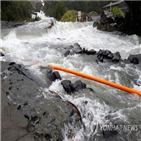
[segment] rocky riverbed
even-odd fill
[[[2,141],[15,141],[13,140],[22,141],[29,141],[40,140],[44,141],[55,140],[61,141],[63,138],[62,134],[62,130],[65,124],[71,123],[72,121],[77,119],[78,123],[80,119],[76,109],[69,103],[65,102],[54,94],[50,92],[45,92],[48,93],[48,99],[44,98],[43,91],[42,93],[41,85],[39,86],[31,77],[27,76],[20,69],[23,67],[14,63],[1,62],[2,72],[1,71],[2,83]],[[24,68],[23,69],[25,72]],[[28,74],[28,70],[27,71]]]
[[[15,141],[13,140],[22,141],[48,141],[63,140],[64,137],[62,131],[65,125],[72,124],[74,128],[79,128],[79,130],[85,128],[82,119],[81,114],[78,108],[68,100],[64,100],[55,92],[48,90],[44,92],[43,88],[48,88],[54,81],[62,79],[58,71],[54,71],[48,67],[40,66],[40,71],[42,71],[44,75],[45,82],[40,81],[37,77],[32,74],[25,66],[17,64],[13,62],[1,62],[1,66],[2,68],[1,72],[2,86],[2,141]],[[95,60],[93,61],[97,62],[109,63],[109,65],[112,63],[117,63],[121,65],[128,63],[128,64],[132,63],[137,65],[141,63],[141,55],[130,55],[127,59],[123,60],[122,59],[119,52],[114,54],[107,50],[100,50],[97,52],[94,50],[87,50],[84,48],[82,49],[79,44],[75,43],[73,47],[72,45],[69,50],[64,50],[64,56],[77,54],[94,56]],[[60,82],[66,93],[73,95],[80,90],[85,89],[87,93],[91,91],[95,93],[93,89],[87,87],[80,79],[73,83],[69,80],[63,80]],[[107,132],[99,133],[102,137],[106,138],[118,134],[115,130],[112,132]],[[72,126],[67,134],[68,137],[73,138],[73,131]],[[83,102],[87,105],[87,100]],[[116,120],[114,124],[118,124]],[[107,117],[112,119],[110,116]],[[92,140],[94,139],[92,135]]]
[[[13,136],[13,141],[18,140],[31,140],[35,141],[48,140],[62,140],[66,141],[70,140],[85,141],[95,140],[99,141],[114,140],[121,141],[126,140],[131,141],[133,140],[140,141],[141,137],[140,123],[141,125],[140,116],[141,116],[140,107],[141,100],[139,96],[130,94],[89,80],[59,71],[55,71],[46,66],[49,64],[55,65],[91,75],[129,87],[140,91],[141,85],[141,63],[140,59],[141,49],[139,36],[135,35],[130,36],[126,35],[106,32],[103,32],[92,27],[92,22],[76,23],[67,22],[65,23],[56,21],[54,25],[51,29],[47,30],[44,28],[50,25],[51,18],[46,17],[46,19],[14,28],[2,28],[2,45],[0,49],[1,52],[2,70],[1,74],[3,91],[4,97],[9,99],[4,104],[9,105],[17,111],[11,118],[10,110],[3,110],[7,115],[3,114],[4,123],[2,130],[2,139],[5,140]],[[123,131],[123,129],[110,131],[100,130],[103,125],[133,126],[137,125],[136,131]],[[6,117],[8,114],[10,119],[14,116],[14,120],[18,122],[18,113],[22,116],[25,124],[21,125],[20,123],[12,125],[8,122]],[[25,129],[21,132],[13,133],[11,126],[12,127],[18,129]]]

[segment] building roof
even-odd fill
[[[114,2],[107,5],[103,7],[103,9],[108,7],[117,5],[125,1],[123,0],[119,0],[121,1]]]

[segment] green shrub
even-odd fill
[[[89,16],[94,15],[98,15],[97,12],[93,11],[92,11],[88,14]]]
[[[75,22],[78,15],[78,12],[75,10],[68,10],[63,16],[60,21],[65,22],[71,22],[69,21]]]
[[[121,9],[117,7],[113,7],[111,10],[112,13],[114,17],[118,14],[120,14],[123,18],[125,16]],[[111,9],[108,9],[108,13],[110,10]]]
[[[29,19],[31,19],[31,15],[33,8],[30,2],[28,1],[2,1],[1,4],[1,20],[6,21],[20,21],[18,22],[23,21]]]

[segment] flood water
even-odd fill
[[[6,54],[1,60],[5,60],[12,61],[22,64],[26,64],[29,62],[36,62],[41,63],[52,64],[81,72],[101,78],[120,84],[136,89],[141,91],[141,65],[125,64],[127,65],[102,63],[97,64],[92,56],[83,55],[79,54],[71,55],[65,57],[63,53],[64,48],[66,48],[70,45],[77,43],[83,48],[89,49],[93,49],[97,51],[100,49],[107,49],[114,53],[115,52],[120,52],[122,58],[125,59],[131,54],[137,54],[141,53],[141,39],[136,35],[129,36],[127,35],[119,35],[115,33],[102,32],[92,27],[93,22],[86,22],[82,23],[76,22],[62,22],[54,21],[55,25],[51,29],[47,30],[46,28],[51,22],[51,18],[46,17],[40,21],[32,23],[27,23],[27,24],[17,28],[7,29],[1,29],[1,38],[2,46],[5,50]],[[73,81],[80,80],[85,83],[96,92],[87,92],[82,90],[78,92],[74,95],[67,95],[61,85],[61,80],[54,81],[51,86],[47,88],[58,93],[62,98],[67,99],[76,105],[80,111],[84,125],[85,125],[85,129],[73,129],[75,134],[75,138],[77,141],[96,140],[102,140],[97,137],[92,139],[91,137],[93,134],[95,125],[106,125],[112,123],[120,124],[125,125],[141,125],[141,98],[137,95],[133,95],[114,88],[72,75],[63,72],[59,72],[63,80],[67,79]],[[138,127],[137,131],[131,132],[121,132],[120,136],[116,136],[115,140],[141,141],[141,127]],[[31,72],[42,79],[42,75],[37,66],[28,66]],[[67,124],[63,130],[62,128],[62,133],[64,137],[64,141],[68,141],[69,140],[66,135],[70,127]]]

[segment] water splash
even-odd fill
[[[110,67],[103,64],[98,64],[94,61],[92,56],[86,56],[76,55],[64,57],[63,54],[63,49],[75,43],[79,43],[82,48],[99,50],[100,49],[107,49],[113,52],[119,51],[122,57],[123,58],[127,58],[131,54],[136,54],[141,53],[141,48],[140,39],[137,35],[129,36],[125,36],[117,35],[110,33],[99,31],[95,28],[92,27],[92,22],[78,23],[66,22],[66,23],[54,21],[55,25],[50,29],[46,30],[45,28],[49,26],[52,18],[42,16],[42,20],[22,26],[7,32],[4,38],[1,39],[2,43],[2,47],[5,49],[6,55],[6,59],[10,61],[14,61],[23,64],[29,62],[36,61],[40,63],[51,63],[74,70],[78,71],[92,75],[118,83],[125,85],[129,85],[136,89],[141,90],[141,73],[140,66],[128,65],[124,66],[111,65]],[[80,79],[96,92],[80,91],[74,95],[67,95],[64,90],[59,81],[55,81],[49,88],[49,89],[58,93],[64,100],[68,100],[75,104],[81,112],[83,119],[82,119],[86,129],[74,130],[76,134],[76,139],[81,140],[85,140],[85,136],[89,137],[88,136],[93,133],[93,125],[97,124],[104,124],[110,121],[114,119],[118,119],[129,122],[134,123],[135,119],[138,124],[140,121],[140,103],[141,101],[139,97],[135,95],[130,95],[127,93],[119,91],[97,83],[62,72],[60,72],[63,79],[68,79],[73,82]],[[38,67],[28,67],[34,74],[43,79],[41,72],[39,72]],[[69,129],[67,128],[70,126],[66,126],[66,127],[63,131],[64,136],[64,140],[69,140],[66,135]],[[107,119],[107,115],[111,117],[110,120]],[[2,29],[2,35],[5,31],[5,29]],[[44,94],[45,98],[49,97]],[[47,91],[48,89],[44,90]]]

